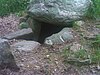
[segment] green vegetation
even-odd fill
[[[91,42],[91,47],[92,49],[90,53],[91,53],[91,59],[93,63],[99,63],[100,65],[100,35],[98,35],[95,40]]]
[[[29,0],[0,0],[0,16],[6,15],[10,13],[13,13],[22,11],[26,9],[27,5]]]
[[[87,51],[84,49],[80,49],[79,51],[75,52],[73,52],[67,49],[64,49],[61,55],[62,55],[64,59],[64,63],[67,64],[67,63],[79,66],[84,65],[91,64],[91,60],[89,59],[89,55]]]
[[[84,18],[93,19],[100,20],[100,0],[90,0],[92,1],[91,5],[86,14],[86,17]]]
[[[95,18],[99,18],[100,20],[100,0],[92,0],[93,4],[93,12],[92,10],[93,13]]]
[[[83,65],[96,64],[100,64],[100,35],[97,35],[95,39],[96,40],[89,41],[92,43],[88,44],[92,47],[88,50],[82,49],[81,49],[76,52],[74,52],[70,51],[70,48],[64,48],[64,49],[61,55],[65,58],[64,59],[65,63],[69,63],[77,65],[81,65],[79,64]]]
[[[92,47],[98,49],[100,49],[100,35],[97,35],[95,39],[95,40],[92,41]]]
[[[100,25],[95,26],[98,28],[100,28]]]

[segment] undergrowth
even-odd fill
[[[90,44],[91,48],[89,50],[81,49],[76,52],[74,52],[70,51],[70,48],[64,48],[63,53],[62,51],[62,55],[64,58],[64,62],[67,63],[74,64],[79,66],[82,65],[80,66],[84,65],[95,64],[99,64],[100,66],[100,35],[97,35],[94,41],[93,39]]]
[[[95,18],[99,19],[100,21],[100,0],[92,0],[93,4],[93,11],[92,11]]]
[[[0,16],[9,15],[7,14],[12,13],[19,12],[25,10],[29,2],[29,0],[0,0]]]

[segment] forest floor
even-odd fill
[[[72,45],[72,42],[65,42],[65,43],[57,45],[50,46],[42,44],[39,48],[34,50],[30,52],[20,52],[15,49],[12,50],[12,52],[15,58],[16,62],[20,69],[18,72],[13,72],[8,69],[5,69],[0,71],[0,75],[100,75],[100,68],[98,62],[94,64],[92,64],[89,62],[84,60],[83,62],[75,60],[74,62],[74,59],[69,61],[70,55],[72,58],[70,51],[68,52],[65,50],[69,50],[69,45]],[[73,26],[74,34],[76,37],[73,43],[77,42],[78,43],[83,46],[80,47],[84,47],[85,51],[86,50],[92,49],[88,46],[88,40],[94,39],[95,35],[96,35],[100,34],[100,22],[91,21],[87,21],[81,26]],[[18,28],[19,18],[13,15],[10,15],[10,16],[2,18],[0,18],[0,35],[2,36],[16,31],[20,29]],[[85,56],[87,55],[82,55]],[[81,62],[81,66],[80,64]],[[87,64],[84,64],[85,63]]]

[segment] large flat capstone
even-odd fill
[[[90,9],[91,1],[92,0],[31,0],[27,10],[29,15],[35,19],[35,20],[44,22],[52,24],[61,25],[66,25],[66,23],[78,20],[83,19],[83,18],[87,12],[88,10],[89,7]]]

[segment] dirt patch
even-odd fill
[[[5,70],[7,69],[0,71],[1,74],[0,75],[68,75],[72,74],[79,75],[78,71],[72,66],[71,65],[67,65],[65,66],[63,62],[63,58],[62,60],[60,53],[62,51],[60,51],[63,47],[61,45],[57,46],[43,46],[45,45],[41,46],[42,47],[38,48],[38,50],[34,50],[30,52],[20,52],[14,49],[12,52],[15,57],[17,64],[20,68],[20,71],[18,72],[12,72],[9,70]]]
[[[11,14],[11,15],[3,17],[0,17],[0,36],[1,36],[14,32],[18,30],[19,18],[20,17],[18,17],[13,14]]]

